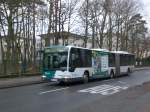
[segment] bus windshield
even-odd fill
[[[67,65],[68,51],[66,50],[62,50],[60,51],[46,52],[44,55],[44,70],[66,70],[67,69]]]

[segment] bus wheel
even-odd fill
[[[60,81],[59,80],[58,85],[64,85],[67,84],[63,81]]]
[[[130,75],[131,71],[130,68],[128,68],[127,75]]]
[[[89,81],[89,73],[86,71],[83,76],[83,83],[88,83]]]
[[[114,73],[115,72],[111,71],[110,76],[110,78],[114,78]]]

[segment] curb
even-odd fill
[[[145,70],[150,70],[150,67],[145,67],[143,68],[135,68],[134,71],[138,71]]]
[[[5,85],[1,85],[0,88],[1,89],[13,88],[16,87],[27,86],[36,84],[47,83],[47,82],[40,80],[42,81],[33,81],[29,82],[17,83]]]
[[[5,84],[7,85],[4,84],[0,85],[0,89],[4,89],[17,87],[26,86],[37,84],[46,83],[48,83],[48,81],[43,81],[42,79],[40,80],[32,81],[28,81],[15,83]],[[150,70],[150,67],[146,67],[142,68],[135,68],[134,71],[148,70]]]

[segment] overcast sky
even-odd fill
[[[143,15],[147,22],[149,29],[150,31],[150,0],[141,0],[141,1],[143,4]]]
[[[150,32],[150,0],[140,0],[141,1],[140,3],[141,3],[141,9],[142,9],[142,12],[141,12],[144,18],[144,20],[146,20],[147,23],[147,26]],[[79,30],[80,30],[81,33],[81,26]],[[139,0],[137,0],[139,2]],[[76,29],[76,30],[78,30]],[[78,31],[76,33],[78,32]],[[83,30],[83,29],[82,29]]]

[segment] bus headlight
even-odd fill
[[[42,79],[45,79],[47,77],[44,75],[42,75]]]
[[[68,76],[63,77],[66,79],[71,78]]]

